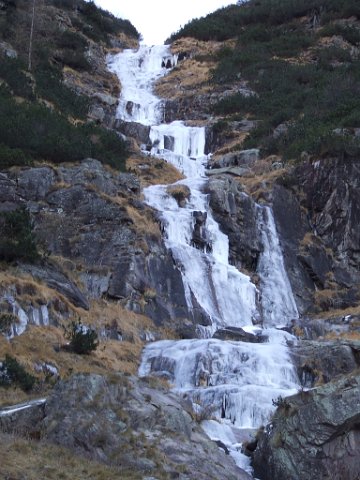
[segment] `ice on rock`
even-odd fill
[[[298,316],[296,306],[286,271],[271,209],[267,207],[257,206],[257,223],[263,247],[258,266],[260,285],[258,290],[248,277],[229,264],[229,242],[212,216],[207,196],[204,192],[206,184],[205,167],[208,157],[205,153],[205,128],[188,126],[179,121],[161,125],[162,103],[152,92],[154,81],[169,70],[165,68],[176,63],[166,46],[149,48],[142,45],[138,51],[126,51],[111,58],[110,67],[120,78],[123,89],[117,116],[125,120],[136,121],[150,125],[151,155],[161,157],[181,171],[186,178],[175,184],[188,186],[191,197],[180,204],[168,192],[166,185],[151,186],[144,190],[145,201],[160,213],[165,242],[181,272],[189,310],[193,308],[194,297],[211,320],[212,326],[198,326],[199,339],[172,341],[159,341],[148,344],[144,349],[139,376],[154,375],[167,377],[178,393],[192,402],[194,410],[200,414],[208,413],[214,420],[204,422],[204,428],[210,437],[224,443],[239,466],[251,472],[249,463],[241,452],[241,432],[245,428],[257,428],[267,422],[274,409],[273,400],[294,393],[297,389],[297,377],[290,360],[287,343],[294,340],[290,334],[275,328],[278,324],[285,325]],[[217,329],[230,326],[239,327],[250,333],[263,333],[268,339],[268,343],[251,343],[219,340],[210,338]],[[202,216],[201,233],[206,240],[203,246],[193,241],[195,224],[198,217]]]
[[[163,103],[153,92],[153,88],[154,82],[168,71],[169,65],[175,66],[177,62],[177,57],[171,54],[168,46],[161,45],[149,47],[145,45],[141,45],[138,51],[129,49],[125,50],[122,54],[109,57],[108,66],[111,71],[118,75],[122,88],[122,94],[118,108],[117,116],[123,120],[137,122],[147,125],[153,125],[158,123],[162,120],[163,114]]]

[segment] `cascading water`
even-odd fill
[[[110,68],[119,76],[122,86],[122,95],[118,112],[119,117],[127,121],[137,121],[151,126],[150,137],[153,146],[151,154],[162,158],[176,166],[187,178],[171,186],[157,185],[144,190],[146,202],[158,211],[163,225],[165,242],[181,272],[189,310],[199,304],[208,317],[210,325],[198,327],[198,338],[190,340],[152,342],[145,348],[139,372],[141,376],[152,374],[167,377],[181,396],[187,397],[200,417],[206,414],[215,420],[203,421],[203,427],[210,437],[225,443],[238,465],[250,471],[248,458],[239,453],[245,430],[257,428],[268,420],[273,409],[273,399],[294,393],[297,389],[297,379],[289,357],[286,341],[293,339],[290,335],[273,327],[286,324],[298,316],[296,306],[286,273],[272,213],[269,207],[257,206],[257,222],[263,245],[263,250],[258,266],[260,286],[256,287],[251,280],[228,262],[229,252],[228,238],[220,230],[209,209],[207,195],[203,193],[206,181],[205,129],[201,127],[189,127],[178,121],[167,125],[161,123],[162,103],[151,91],[155,80],[166,73],[168,67],[177,63],[166,46],[150,48],[143,46],[136,52],[129,49],[111,59]],[[261,333],[268,338],[268,343],[251,343],[219,340],[211,338],[215,331],[226,327],[236,327],[256,335]],[[179,202],[171,192],[184,190],[191,193],[185,202]]]

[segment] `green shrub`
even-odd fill
[[[24,65],[21,61],[17,59],[5,58],[1,58],[0,65],[0,78],[4,80],[9,86],[15,95],[27,98],[28,99],[34,99],[34,95],[30,80],[25,71],[26,69]]]
[[[32,164],[32,159],[28,156],[20,149],[14,148],[10,148],[4,144],[0,144],[0,170],[8,168],[14,166],[24,166]]]
[[[33,387],[36,381],[35,377],[30,374],[26,372],[25,368],[13,357],[7,354],[5,357],[5,359],[0,367],[0,386],[9,386],[13,384],[17,385],[26,392],[30,391]]]
[[[59,69],[47,63],[43,63],[35,70],[36,86],[36,91],[37,95],[53,103],[63,114],[71,116],[75,118],[85,119],[89,108],[89,100],[85,97],[75,93],[64,85],[62,81],[62,74]]]
[[[74,50],[83,50],[87,47],[88,43],[84,37],[80,34],[67,29],[60,34],[56,39],[56,43],[59,48],[62,48]]]
[[[96,6],[92,0],[86,3],[84,2],[79,5],[79,9],[81,13],[84,23],[82,32],[95,41],[104,41],[107,43],[109,34],[116,34],[123,32],[131,37],[138,39],[140,38],[140,34],[132,24],[127,20],[120,19],[115,17],[110,13]]]
[[[9,148],[21,150],[27,158],[47,160],[56,163],[81,160],[87,157],[96,158],[100,161],[120,170],[125,170],[125,160],[128,154],[126,144],[115,132],[90,124],[76,126],[70,123],[65,117],[38,104],[17,104],[10,98],[6,97],[6,91],[0,89],[0,142]]]
[[[98,336],[95,330],[82,324],[79,318],[78,322],[73,321],[69,327],[65,328],[65,336],[70,342],[69,346],[71,350],[75,353],[80,354],[88,354],[95,350],[98,346]]]
[[[342,25],[335,23],[331,23],[322,28],[319,35],[323,37],[328,36],[341,36],[347,41],[353,45],[356,45],[360,43],[360,29],[353,26],[348,26]]]
[[[12,211],[0,213],[0,227],[1,231],[0,242],[0,259],[7,261],[21,260],[31,262],[36,261],[39,257],[33,232],[33,227],[29,212],[24,208],[19,208],[19,209]]]

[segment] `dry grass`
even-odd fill
[[[0,469],[0,478],[10,480],[37,480],[41,479],[48,480],[134,480],[141,479],[142,475],[136,474],[135,472],[118,468],[113,468],[75,455],[68,449],[47,443],[23,439],[12,435],[0,434],[0,456],[1,460]]]
[[[64,326],[73,319],[80,318],[84,324],[93,326],[99,332],[104,329],[113,329],[122,334],[124,341],[101,339],[98,349],[89,355],[77,355],[62,349],[67,342],[63,328],[49,327],[28,326],[27,330],[20,336],[8,341],[0,335],[0,360],[8,354],[16,358],[26,369],[30,373],[36,376],[41,381],[34,395],[43,394],[51,385],[44,383],[45,375],[34,370],[35,364],[50,363],[58,369],[61,378],[65,378],[75,373],[92,373],[106,374],[110,372],[122,372],[132,374],[137,372],[144,343],[139,335],[147,331],[156,331],[156,327],[148,317],[128,311],[118,303],[101,300],[93,301],[89,311],[74,308],[68,320],[63,319]],[[14,389],[0,389],[0,405],[17,403],[30,398],[20,390]]]
[[[188,200],[189,200],[191,193],[190,188],[186,185],[178,184],[176,185],[170,185],[167,189],[167,194],[172,196],[178,203],[181,207],[187,199]]]
[[[226,154],[232,152],[242,149],[242,145],[245,139],[248,137],[249,133],[243,132],[239,133],[238,131],[233,131],[231,132],[226,132],[226,138],[228,139],[225,145],[215,151],[212,160],[216,160],[218,157]]]
[[[137,234],[146,237],[151,237],[155,239],[161,239],[161,234],[160,227],[154,216],[154,212],[149,208],[144,208],[143,210],[139,210],[134,207],[129,205],[125,208],[130,218],[132,219],[134,228]]]
[[[286,173],[286,169],[273,170],[269,169],[267,164],[261,159],[252,170],[252,174],[245,176],[241,177],[238,181],[245,187],[245,191],[254,198],[257,202],[266,201],[268,200],[268,195],[277,179],[282,177]],[[256,169],[261,171],[264,173],[255,173]]]
[[[197,94],[209,92],[212,88],[209,83],[210,77],[210,70],[215,66],[214,53],[225,44],[218,42],[204,42],[189,38],[184,38],[176,41],[172,44],[171,49],[173,53],[187,52],[191,57],[184,60],[167,75],[159,80],[156,86],[156,91],[157,95],[163,98],[177,98],[183,95],[190,94]]]
[[[41,305],[45,305],[50,303],[57,299],[70,311],[74,311],[75,309],[71,303],[62,295],[55,290],[48,287],[44,284],[35,280],[31,276],[18,271],[14,268],[9,268],[8,270],[0,272],[0,293],[8,292],[12,292],[16,299],[23,304],[28,304],[36,307]]]
[[[152,185],[165,184],[171,184],[183,178],[179,171],[172,165],[163,160],[152,157],[139,156],[133,155],[127,160],[126,165],[127,169],[132,172],[135,173],[140,180],[142,188]]]
[[[335,309],[328,311],[324,311],[318,314],[313,318],[317,319],[321,319],[321,320],[325,318],[328,319],[335,319],[340,317],[344,317],[349,315],[354,316],[360,316],[360,305],[354,307],[350,307],[346,309]]]

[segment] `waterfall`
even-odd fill
[[[150,48],[143,46],[137,51],[127,50],[111,59],[110,68],[119,76],[122,86],[122,95],[117,115],[125,121],[138,121],[151,126],[150,137],[152,144],[151,154],[162,158],[171,163],[187,177],[171,186],[161,185],[148,187],[144,191],[145,201],[159,213],[164,230],[164,240],[181,272],[189,311],[199,305],[209,318],[209,325],[198,327],[198,338],[189,340],[150,342],[144,350],[139,375],[157,375],[167,378],[178,393],[189,401],[199,418],[210,417],[201,424],[209,436],[224,443],[229,449],[238,465],[250,472],[249,460],[241,452],[241,444],[246,437],[248,429],[255,429],[267,422],[274,408],[273,400],[296,392],[299,384],[290,359],[287,342],[294,340],[291,335],[274,327],[285,325],[298,316],[296,306],[285,269],[271,208],[262,206],[257,206],[257,223],[263,246],[258,266],[259,286],[254,285],[250,278],[229,263],[229,242],[227,236],[222,233],[209,208],[208,196],[204,192],[206,181],[205,129],[201,127],[190,127],[179,121],[161,125],[161,102],[151,90],[155,80],[167,72],[166,66],[177,64],[166,46]],[[218,329],[233,327],[267,340],[265,343],[252,343],[211,338]],[[175,192],[187,192],[180,201]]]

